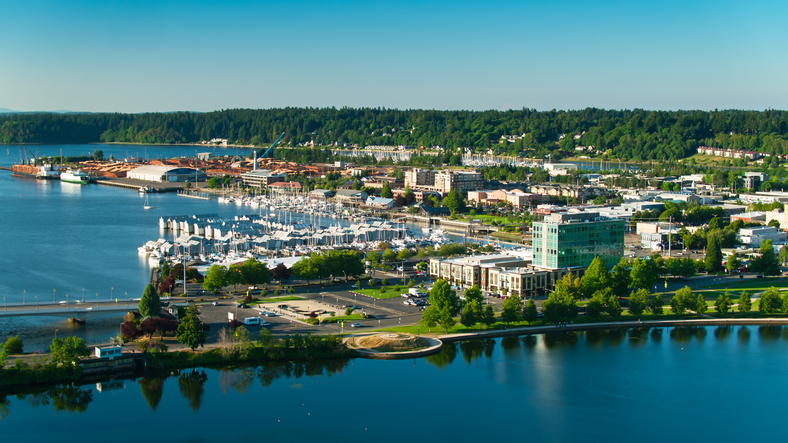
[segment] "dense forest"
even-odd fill
[[[588,109],[571,111],[539,111],[528,109],[504,111],[464,111],[400,110],[380,108],[285,108],[260,110],[235,109],[204,113],[86,114],[59,114],[41,113],[0,115],[0,143],[85,143],[89,142],[190,143],[224,137],[232,144],[268,145],[284,131],[283,146],[380,145],[401,145],[420,147],[468,148],[474,152],[540,157],[551,153],[556,159],[575,154],[575,146],[594,146],[591,154],[632,161],[681,159],[693,155],[698,145],[754,150],[772,154],[788,154],[788,111],[767,110],[763,111],[665,111]]]

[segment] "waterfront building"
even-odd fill
[[[405,186],[413,190],[436,192],[444,194],[456,190],[466,194],[469,191],[479,189],[483,184],[483,177],[480,173],[473,171],[437,171],[423,170],[419,168],[415,168],[405,172]]]
[[[623,256],[625,221],[621,219],[610,219],[602,216],[597,212],[567,212],[550,214],[543,222],[533,222],[533,228],[534,266],[551,269],[578,267],[587,267],[595,257],[599,257],[608,268],[612,268]]]
[[[127,178],[141,180],[156,182],[168,182],[207,181],[207,175],[203,172],[193,168],[177,167],[162,165],[145,165],[133,169],[127,172]]]
[[[335,200],[339,202],[355,204],[363,204],[366,200],[368,196],[367,192],[350,189],[337,189],[335,196]]]
[[[265,188],[274,183],[283,182],[287,179],[285,174],[274,173],[269,170],[261,169],[263,170],[256,170],[241,174],[241,178],[244,185],[257,188]]]

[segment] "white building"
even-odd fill
[[[766,226],[768,227],[750,228],[743,228],[739,230],[738,238],[741,243],[755,247],[759,247],[763,240],[771,240],[774,244],[786,242],[788,239],[785,232],[781,231],[774,227]]]
[[[146,165],[128,171],[127,178],[156,182],[188,182],[203,181],[207,180],[207,175],[197,169],[158,165]]]

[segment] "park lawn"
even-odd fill
[[[250,303],[275,303],[289,301],[300,300],[304,300],[304,298],[295,296],[282,296],[284,297],[262,298],[253,298]],[[239,300],[238,303],[244,302],[243,300]]]
[[[336,316],[323,316],[321,321],[324,323],[336,323],[340,321],[340,320],[345,321],[364,320],[364,317],[360,314],[350,314],[352,315]]]
[[[719,284],[702,287],[706,289],[720,289],[724,291],[725,289],[734,290],[748,290],[749,293],[764,291],[774,286],[774,287],[781,288],[788,287],[788,280],[781,278],[767,278],[763,279],[757,279],[754,281],[747,281]]]
[[[356,288],[352,289],[352,292],[371,297],[379,299],[387,299],[399,297],[402,293],[407,292],[407,287],[400,286],[400,291],[395,291],[394,289],[395,285],[386,286],[386,292],[381,294],[380,290],[381,286],[376,286],[372,288],[362,289],[358,289]]]
[[[522,234],[518,233],[510,233],[498,231],[489,235],[504,240],[516,242],[522,242]]]

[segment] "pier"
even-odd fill
[[[136,310],[138,307],[139,299],[127,299],[121,300],[117,299],[113,301],[89,302],[82,302],[72,301],[68,303],[64,302],[39,302],[35,304],[27,303],[21,303],[5,304],[0,311],[0,318],[8,317],[29,316],[49,316],[69,318],[78,323],[84,323],[87,319],[92,318]]]

